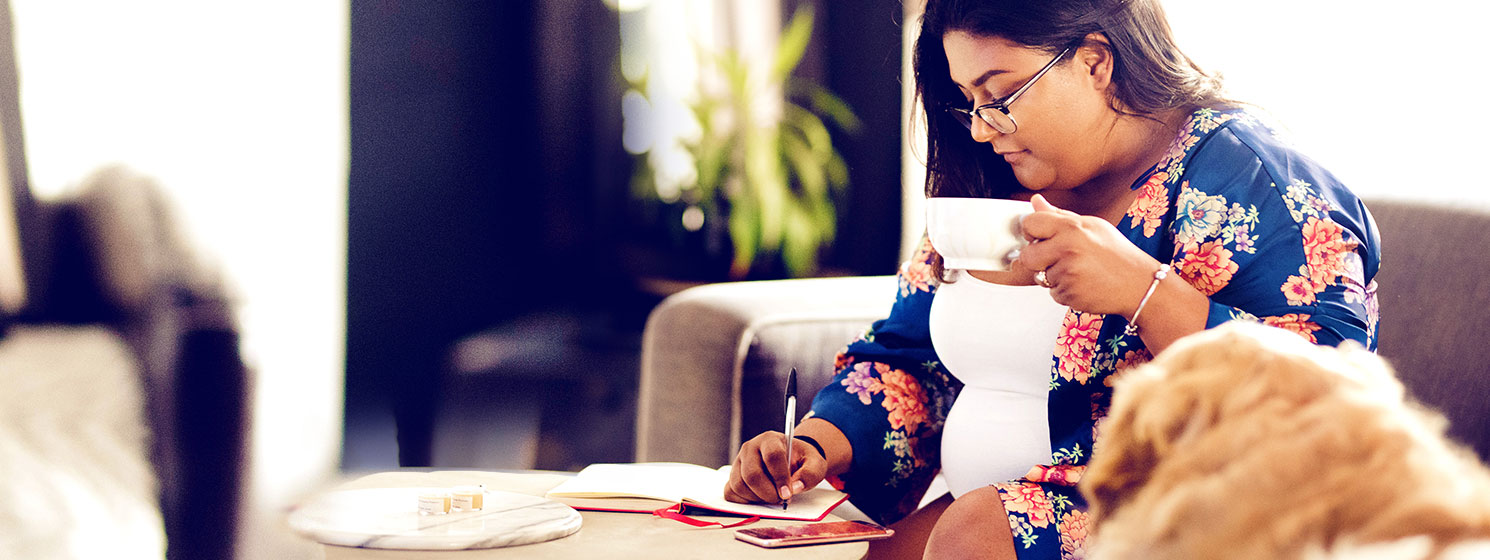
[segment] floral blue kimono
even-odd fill
[[[1374,281],[1380,256],[1376,226],[1361,201],[1325,170],[1290,147],[1275,131],[1244,109],[1201,109],[1193,114],[1162,159],[1133,186],[1138,195],[1117,227],[1134,244],[1164,263],[1211,300],[1207,328],[1235,319],[1258,321],[1289,330],[1323,346],[1351,339],[1375,350],[1377,313]],[[925,240],[899,273],[899,294],[888,318],[876,322],[837,358],[835,380],[815,396],[811,413],[839,427],[854,446],[850,471],[832,483],[849,494],[856,507],[885,524],[912,512],[939,468],[941,428],[962,384],[939,361],[928,328],[929,311],[939,283],[930,269],[935,249]],[[1067,311],[1051,360],[1048,416],[1053,454],[1046,465],[1033,465],[1023,478],[995,485],[1002,495],[1020,558],[1081,558],[1088,526],[1085,504],[1076,489],[1109,404],[1113,376],[1152,357],[1139,337],[1122,334],[1127,321],[1121,316]]]

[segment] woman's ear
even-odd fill
[[[1075,52],[1073,59],[1085,73],[1092,88],[1101,91],[1106,91],[1111,84],[1115,61],[1111,44],[1105,34],[1098,32],[1094,32],[1087,35],[1082,43]]]

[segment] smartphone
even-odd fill
[[[736,539],[762,547],[773,548],[830,543],[882,539],[894,535],[894,530],[867,522],[855,521],[840,521],[778,527],[743,529],[735,531]]]

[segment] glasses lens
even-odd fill
[[[952,107],[947,108],[947,113],[955,119],[959,123],[966,128],[971,129],[971,116],[963,109]]]
[[[1003,134],[1012,134],[1017,129],[1017,125],[1010,115],[996,107],[984,107],[978,113],[979,117],[989,124],[994,129]]]

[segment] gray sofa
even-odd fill
[[[233,557],[244,478],[251,374],[240,356],[234,306],[212,267],[200,265],[158,185],[148,177],[118,166],[102,169],[81,181],[67,196],[43,200],[33,196],[28,182],[8,0],[0,0],[0,187],[0,558],[53,558],[153,557],[165,546],[165,558],[195,560]]]
[[[728,464],[742,440],[765,430],[781,429],[781,398],[788,369],[797,367],[803,395],[812,395],[830,380],[834,355],[873,320],[887,315],[897,287],[892,276],[711,284],[683,291],[663,301],[650,315],[644,333],[637,426],[636,460],[641,461],[682,461],[710,465]],[[1380,200],[1368,202],[1382,235],[1382,269],[1377,277],[1381,319],[1379,353],[1392,363],[1412,395],[1442,412],[1450,419],[1449,435],[1475,449],[1482,459],[1490,459],[1490,311],[1490,256],[1483,253],[1483,235],[1490,230],[1490,211],[1430,204]]]

